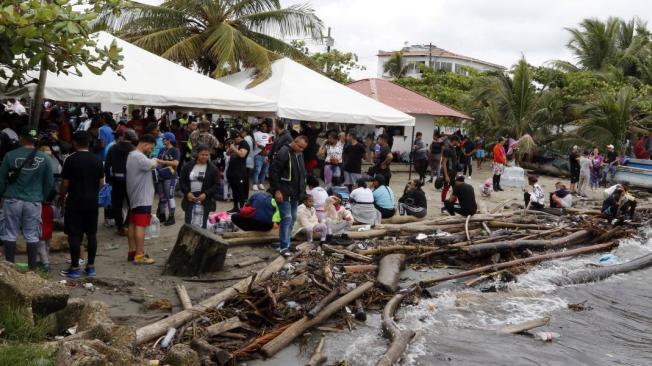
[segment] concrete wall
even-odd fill
[[[422,132],[424,142],[429,145],[435,130],[435,117],[427,115],[413,115],[415,118],[415,124],[416,132]],[[392,151],[410,152],[411,148],[411,140],[413,127],[405,127],[405,131],[404,136],[395,136]]]
[[[470,60],[465,60],[453,58],[441,57],[436,57],[432,56],[433,69],[436,65],[436,62],[447,62],[452,64],[451,71],[456,71],[456,66],[464,66],[473,68],[479,71],[493,71],[498,70],[494,67]],[[391,56],[379,56],[378,59],[377,78],[390,79],[392,78],[388,75],[384,74],[384,65]],[[406,64],[415,63],[420,63],[428,65],[428,56],[402,56]],[[416,77],[420,77],[419,67],[408,67],[407,76]]]

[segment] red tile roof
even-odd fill
[[[365,95],[394,108],[407,114],[414,115],[418,114],[442,117],[449,117],[472,120],[472,118],[454,109],[436,101],[432,100],[413,91],[387,80],[371,78],[356,81],[349,84],[347,86]]]

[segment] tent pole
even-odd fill
[[[416,123],[412,128],[412,132],[410,148],[409,161],[409,173],[408,180],[411,180],[411,178],[413,163],[414,156],[413,151],[415,135]]]

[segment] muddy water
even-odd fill
[[[652,268],[612,277],[602,282],[560,287],[551,284],[549,279],[583,269],[589,264],[597,261],[601,254],[593,254],[581,257],[546,262],[519,276],[517,282],[509,285],[509,289],[520,296],[510,297],[486,294],[450,283],[437,289],[435,298],[422,300],[418,305],[402,307],[399,312],[400,326],[415,330],[417,335],[408,350],[403,365],[652,365]],[[346,360],[353,365],[373,365],[388,344],[380,337],[379,316],[375,315],[368,320],[367,325],[352,332],[332,334],[327,338],[329,361]],[[548,343],[523,335],[497,335],[494,331],[504,325],[532,320],[545,316],[551,316],[551,323],[534,331],[549,331],[559,333],[561,337]],[[624,241],[614,252],[620,263],[652,251],[652,228],[638,238]],[[298,355],[298,348],[289,348],[265,364],[304,364],[307,355]],[[587,310],[577,312],[568,309],[568,305],[583,302]],[[310,344],[307,349],[311,350],[314,346]]]

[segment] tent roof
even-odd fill
[[[277,115],[282,118],[320,122],[329,122],[359,124],[413,126],[415,122],[415,118],[370,98],[364,96],[298,63],[287,58],[283,58],[272,63],[272,72],[270,78],[249,89],[246,88],[253,81],[253,70],[247,70],[219,79],[228,84],[273,101],[277,102]]]
[[[413,115],[418,114],[442,117],[449,117],[472,120],[472,118],[463,113],[399,85],[387,80],[372,78],[368,79],[364,79],[350,83],[347,86],[365,95],[399,110],[405,113]]]
[[[44,97],[50,99],[72,102],[102,102],[120,104],[131,104],[151,106],[172,106],[213,110],[264,112],[273,112],[277,108],[273,102],[239,89],[227,85],[156,55],[105,32],[96,33],[98,48],[109,46],[114,40],[122,50],[122,78],[110,69],[99,75],[94,74],[84,67],[80,67],[83,76],[48,73]],[[36,88],[32,84],[30,91]]]

